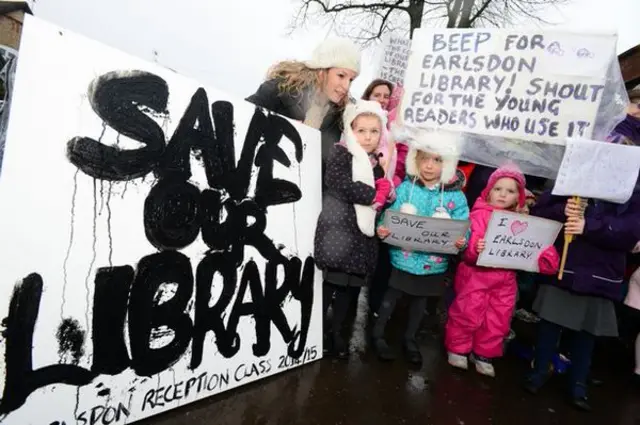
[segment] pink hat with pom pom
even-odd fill
[[[517,182],[519,194],[518,207],[521,208],[526,204],[526,180],[524,175],[518,166],[514,163],[508,163],[503,165],[491,174],[486,187],[483,193],[483,197],[485,200],[494,186],[495,186],[496,182],[502,178],[511,178]]]

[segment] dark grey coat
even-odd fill
[[[310,90],[296,95],[289,93],[285,93],[281,92],[278,86],[281,80],[276,79],[272,79],[261,84],[257,91],[246,99],[247,101],[294,120],[304,121],[306,113],[305,106],[310,104],[308,99],[311,94]],[[340,141],[342,130],[342,110],[335,104],[331,103],[330,108],[326,115],[320,128],[322,140],[322,161],[324,170],[326,161],[329,157],[333,146]]]
[[[352,156],[344,145],[337,145],[327,163],[326,186],[323,202],[323,208],[319,218],[315,236],[314,247],[316,263],[321,269],[359,275],[363,277],[372,275],[375,269],[378,255],[378,241],[376,237],[369,237],[362,233],[358,227],[354,204],[372,205],[376,194],[376,190],[362,182],[352,182]],[[379,178],[376,174],[383,173],[378,165],[374,171],[374,175]]]

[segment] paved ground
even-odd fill
[[[498,377],[494,380],[477,375],[474,371],[462,373],[451,370],[445,362],[437,330],[424,331],[421,342],[424,361],[421,370],[411,370],[401,356],[393,364],[380,363],[368,349],[364,337],[368,323],[362,299],[352,324],[351,359],[347,361],[325,359],[298,369],[208,399],[147,420],[140,424],[167,425],[187,424],[194,425],[317,425],[359,424],[484,425],[561,425],[575,424],[631,425],[640,424],[640,393],[626,382],[627,354],[615,343],[606,340],[599,349],[595,361],[594,376],[603,380],[604,384],[591,390],[591,400],[595,411],[589,414],[575,411],[565,403],[562,376],[558,377],[536,398],[520,390],[521,379],[526,369],[526,362],[511,354],[496,365]],[[517,328],[519,343],[527,344],[531,338],[531,325],[520,324]],[[395,327],[392,332],[398,335],[405,318],[400,314],[394,317]]]

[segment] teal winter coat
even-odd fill
[[[469,220],[469,210],[466,198],[461,190],[462,182],[459,180],[454,183],[445,186],[443,193],[440,185],[430,189],[419,182],[408,177],[396,188],[396,199],[388,210],[399,211],[402,204],[409,202],[417,208],[417,215],[431,217],[441,205],[453,220]],[[389,246],[391,262],[392,266],[398,269],[414,275],[425,275],[442,274],[446,272],[448,268],[449,260],[447,255],[421,252],[407,251],[395,246]]]

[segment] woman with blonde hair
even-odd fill
[[[275,64],[268,72],[266,81],[247,100],[257,105],[320,130],[322,135],[322,150],[323,166],[331,151],[334,144],[339,142],[343,128],[341,120],[344,107],[349,101],[349,91],[351,84],[360,72],[361,53],[357,46],[347,39],[331,38],[324,41],[315,49],[309,61],[285,61]]]

